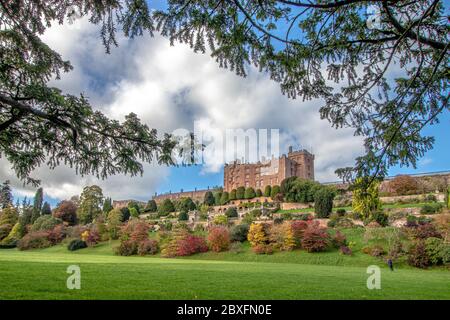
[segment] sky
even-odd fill
[[[333,129],[327,120],[321,120],[318,111],[322,103],[318,100],[305,101],[289,99],[281,94],[278,84],[270,80],[267,75],[250,68],[248,78],[242,78],[227,70],[219,68],[218,64],[206,54],[196,54],[185,45],[170,46],[168,40],[157,35],[153,38],[146,36],[130,39],[119,37],[119,48],[113,48],[110,55],[106,54],[99,35],[99,28],[83,19],[72,25],[53,25],[42,37],[45,42],[73,64],[74,70],[51,82],[66,93],[78,95],[82,93],[88,97],[93,107],[100,110],[110,117],[122,121],[127,113],[134,112],[143,122],[163,133],[182,128],[193,130],[195,120],[212,132],[222,132],[226,129],[275,128],[280,130],[280,153],[286,153],[288,146],[307,148],[315,154],[315,176],[318,181],[325,182],[338,180],[334,173],[336,168],[353,165],[355,157],[363,153],[362,137],[355,137],[351,129]],[[104,195],[118,200],[131,198],[146,201],[156,193],[175,192],[223,185],[223,165],[198,165],[190,167],[168,167],[145,163],[143,176],[134,177],[117,175],[101,181],[91,176],[80,177],[76,175],[73,169],[63,166],[50,170],[44,166],[33,171],[32,177],[41,179],[45,197],[53,206],[59,201],[81,193],[83,186],[96,184],[102,187]],[[390,174],[440,171],[450,169],[449,112],[441,117],[441,123],[426,129],[426,133],[436,137],[435,148],[420,159],[417,169],[395,167],[390,170]],[[7,160],[1,158],[0,163],[0,181],[11,180],[15,198],[33,197],[35,189],[20,182],[15,176]]]

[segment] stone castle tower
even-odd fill
[[[289,151],[287,155],[283,154],[279,159],[273,158],[269,160],[251,164],[247,163],[242,163],[235,161],[230,164],[226,164],[224,168],[224,191],[228,192],[241,186],[246,187],[251,187],[263,190],[268,185],[272,186],[280,184],[282,180],[289,177],[296,176],[305,179],[314,180],[314,155],[306,150],[293,151],[292,147],[289,147]]]

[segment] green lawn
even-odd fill
[[[427,270],[414,269],[401,264],[394,272],[390,272],[381,260],[360,253],[357,246],[353,257],[342,256],[335,251],[314,254],[301,251],[283,252],[267,256],[254,255],[245,244],[242,253],[205,253],[186,258],[170,259],[158,257],[127,257],[113,256],[110,243],[103,243],[95,247],[70,252],[62,245],[46,249],[21,252],[15,249],[0,249],[0,299],[450,299],[450,273],[448,269],[438,268]],[[372,264],[380,265],[382,271],[381,290],[368,290],[366,286],[366,267]],[[81,290],[70,290],[66,289],[67,267],[73,264],[79,265],[81,269]],[[360,231],[356,230],[350,231],[346,230],[349,240],[360,236]]]

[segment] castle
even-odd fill
[[[283,179],[294,176],[310,180],[314,180],[314,155],[306,150],[293,151],[293,147],[289,147],[288,154],[284,154],[278,158],[273,158],[268,160],[264,159],[256,163],[242,163],[235,161],[230,164],[225,164],[224,171],[224,179],[223,190],[228,192],[239,187],[250,187],[263,190],[268,185],[272,186],[279,185]],[[206,192],[211,190],[197,190],[193,191],[170,193],[156,195],[152,198],[159,203],[166,199],[176,200],[185,197],[190,197],[194,200],[202,201]]]
[[[280,158],[273,158],[265,162],[265,159],[257,163],[242,163],[235,161],[230,164],[225,164],[224,171],[224,191],[228,192],[239,187],[250,187],[264,191],[264,188],[269,185],[271,186],[278,185],[286,178],[294,176],[310,180],[314,180],[314,155],[306,150],[293,151],[293,147],[289,147],[289,151],[287,155],[283,154]]]

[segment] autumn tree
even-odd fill
[[[57,206],[54,213],[54,217],[58,218],[65,222],[69,225],[75,225],[77,221],[77,206],[73,201],[69,200],[62,200]]]
[[[392,191],[397,195],[417,194],[419,185],[415,178],[408,175],[400,175],[398,176],[397,176],[389,182],[389,186]]]

